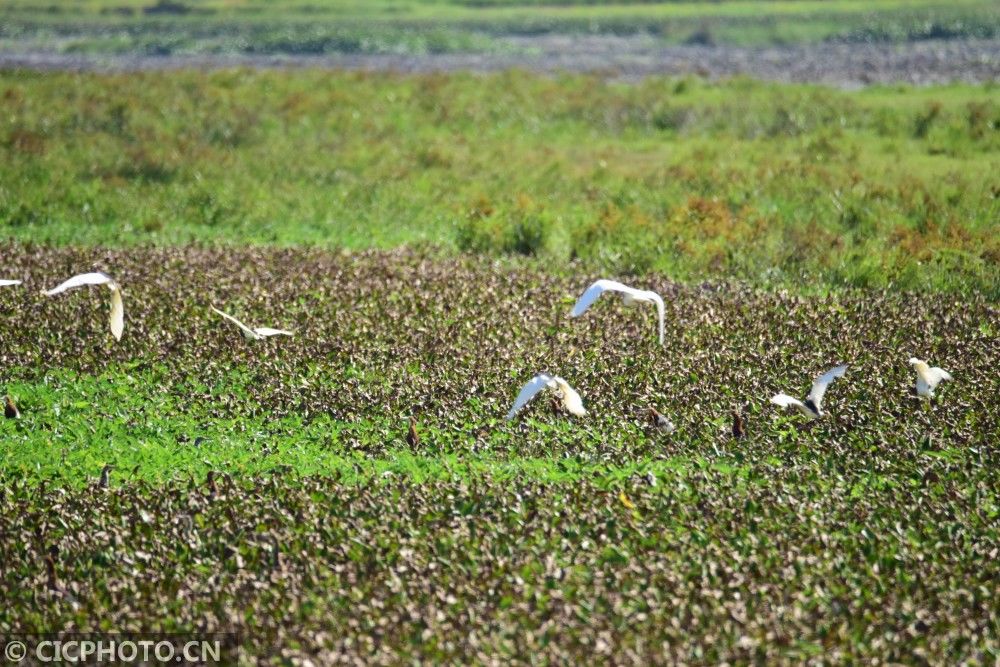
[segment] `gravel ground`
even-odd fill
[[[626,80],[660,74],[675,75],[694,74],[715,79],[747,74],[759,79],[789,82],[815,82],[848,88],[872,84],[905,83],[923,85],[957,82],[995,82],[1000,74],[1000,40],[978,40],[927,41],[901,44],[823,44],[757,48],[726,46],[668,46],[646,36],[619,37],[615,36],[547,35],[509,38],[511,53],[465,53],[410,55],[339,54],[321,56],[249,55],[99,56],[33,52],[0,54],[0,68],[17,68],[87,70],[136,70],[243,66],[256,67],[322,67],[416,72],[461,70],[480,71],[520,68],[542,71],[577,71],[600,72]]]

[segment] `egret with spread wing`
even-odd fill
[[[804,402],[782,393],[776,395],[770,399],[772,403],[784,407],[794,407],[810,420],[818,418],[823,416],[822,405],[822,399],[828,387],[833,380],[843,376],[848,368],[845,364],[834,368],[821,375],[815,379],[810,393]]]
[[[605,292],[610,291],[622,294],[623,303],[627,306],[634,306],[640,304],[655,304],[658,312],[659,332],[659,339],[661,346],[664,341],[664,302],[660,295],[652,291],[640,290],[628,286],[616,281],[604,279],[595,282],[580,296],[571,313],[571,317],[578,317],[587,311],[590,306]]]
[[[561,402],[562,407],[571,414],[578,416],[583,416],[587,414],[580,396],[565,380],[558,376],[552,376],[545,374],[538,374],[523,386],[506,418],[510,420],[543,389],[549,389],[554,391]]]
[[[234,317],[222,311],[217,309],[214,306],[210,308],[216,313],[235,324],[241,331],[245,339],[250,340],[261,340],[265,338],[278,335],[293,336],[293,332],[285,330],[275,329],[267,327],[259,327],[251,328]]]
[[[909,363],[914,369],[917,376],[916,383],[916,391],[918,396],[929,399],[933,398],[935,389],[940,382],[944,380],[952,381],[953,377],[946,371],[937,367],[930,367],[928,363],[915,357],[909,359]]]
[[[53,296],[74,288],[92,285],[106,285],[111,291],[111,307],[109,321],[111,331],[117,341],[122,337],[124,326],[124,312],[121,292],[119,284],[108,274],[101,272],[94,272],[74,276],[53,289],[43,292],[47,296]]]

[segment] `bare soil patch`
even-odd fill
[[[315,56],[271,55],[171,55],[167,56],[66,54],[46,52],[0,53],[0,68],[116,71],[195,68],[254,67],[263,68],[310,67],[398,71],[402,72],[463,71],[484,72],[515,68],[544,72],[597,72],[625,80],[657,75],[696,75],[711,78],[742,76],[785,82],[813,82],[849,88],[875,84],[903,83],[925,85],[959,82],[974,83],[996,81],[1000,72],[1000,40],[933,40],[896,44],[827,43],[778,47],[742,47],[719,45],[666,45],[648,36],[578,35],[554,34],[506,38],[512,51],[499,53],[453,53],[412,55],[350,54]]]

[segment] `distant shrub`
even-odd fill
[[[456,241],[459,248],[467,252],[487,252],[536,256],[541,254],[549,247],[554,235],[556,224],[554,219],[543,211],[523,210],[515,210],[502,215],[494,215],[494,208],[487,202],[481,200],[476,202],[462,222],[458,225]]]
[[[45,138],[43,134],[21,127],[14,127],[8,135],[6,145],[11,149],[18,152],[39,155],[45,153]]]
[[[102,7],[100,11],[100,15],[114,15],[128,17],[134,16],[136,12],[135,8],[124,6],[120,6],[116,7]]]
[[[143,13],[149,15],[155,15],[159,14],[166,15],[181,15],[186,14],[192,11],[191,7],[184,3],[176,0],[158,0],[154,5],[143,8]]]
[[[765,131],[767,136],[771,137],[784,136],[794,137],[802,134],[806,129],[803,113],[802,109],[788,108],[782,106],[775,111],[771,121]]]
[[[0,201],[0,226],[19,227],[25,227],[41,223],[45,218],[45,211],[39,207],[33,206],[23,202],[12,202]]]
[[[926,40],[974,39],[992,39],[1000,35],[1000,15],[984,12],[962,12],[954,16],[943,16],[934,11],[884,16],[847,30],[831,37],[831,41],[856,42],[906,42]]]
[[[919,114],[916,119],[914,129],[914,136],[917,138],[925,138],[934,122],[939,116],[942,110],[942,103],[935,101],[928,104],[924,111]]]
[[[716,41],[710,29],[707,25],[702,25],[688,36],[684,41],[684,44],[698,46],[712,46],[716,44]]]
[[[503,244],[503,251],[513,253],[529,256],[539,255],[545,247],[551,232],[551,219],[542,214],[535,213],[517,214],[509,224],[504,235]]]
[[[985,102],[970,102],[967,106],[967,120],[970,134],[973,139],[981,139],[990,131],[1000,128],[1000,114],[992,104]]]
[[[684,128],[688,121],[692,111],[686,107],[664,107],[654,112],[652,119],[653,127],[659,130],[679,131]]]

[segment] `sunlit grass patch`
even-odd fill
[[[931,290],[977,289],[997,296],[995,222],[1000,214],[998,107],[989,86],[887,87],[855,92],[737,80],[719,83],[666,78],[625,86],[582,75],[548,78],[521,73],[404,76],[321,72],[272,73],[235,70],[206,74],[75,75],[8,72],[0,80],[9,113],[0,122],[0,231],[14,238],[50,243],[159,244],[196,241],[362,248],[430,244],[452,251],[536,257],[555,269],[572,260],[613,272],[661,271],[686,281],[720,276],[794,286],[803,283]]]

